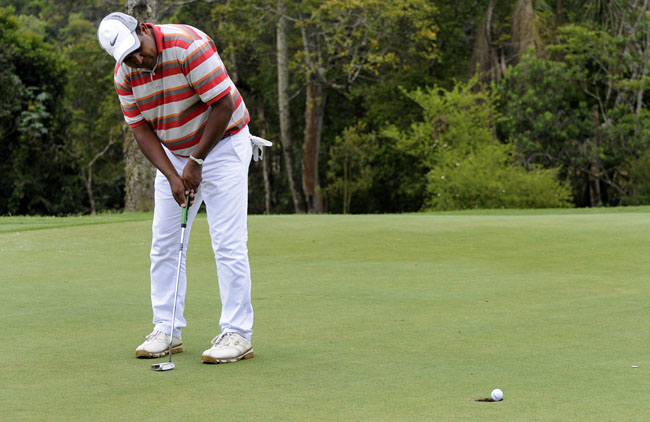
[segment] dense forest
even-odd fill
[[[59,215],[148,208],[125,200],[125,191],[133,172],[129,148],[131,134],[122,117],[112,78],[115,61],[100,48],[96,36],[98,22],[109,12],[140,10],[154,23],[185,23],[201,29],[212,37],[233,81],[238,85],[251,115],[251,131],[274,142],[262,161],[252,163],[249,180],[250,213],[385,213],[476,208],[587,207],[650,204],[650,98],[644,94],[650,86],[650,0],[295,0],[206,0],[202,1],[134,0],[0,0],[0,142],[6,158],[1,161],[0,215],[34,214]],[[146,177],[140,183],[147,190],[153,189]]]

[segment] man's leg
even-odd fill
[[[202,190],[205,203],[217,268],[222,310],[219,324],[222,332],[212,343],[219,341],[221,345],[240,346],[240,353],[221,361],[235,361],[242,358],[252,357],[252,348],[250,344],[253,322],[253,309],[251,303],[251,281],[247,245],[247,224],[248,170],[252,153],[248,130],[247,127],[237,134],[222,140],[208,156],[204,164]],[[231,337],[224,334],[236,334]]]
[[[156,183],[154,213],[152,228],[152,245],[150,254],[151,262],[151,297],[155,328],[153,329],[169,334],[171,323],[177,267],[178,254],[181,230],[181,221],[182,209],[173,197],[169,184],[165,176],[158,172],[156,178]],[[186,263],[185,254],[189,240],[191,226],[200,204],[195,202],[194,206],[189,210],[184,242],[184,249],[178,293],[174,336],[180,336],[181,330],[187,325],[183,315],[186,287]]]
[[[153,314],[154,331],[136,351],[136,357],[158,357],[165,354],[164,350],[159,351],[163,344],[168,343],[168,336],[171,330],[171,323],[174,301],[174,294],[178,261],[178,254],[181,230],[181,221],[182,209],[173,197],[169,183],[164,175],[158,171],[155,180],[155,193],[154,214],[152,226],[152,244],[150,253],[151,265],[150,269],[151,281],[151,299]],[[180,344],[181,329],[187,325],[183,315],[186,290],[186,268],[184,251],[179,282],[173,337],[179,337],[174,343]],[[186,252],[192,223],[200,206],[201,200],[198,195],[189,211],[186,231],[183,243]],[[184,159],[168,154],[177,171],[181,172],[184,164]]]

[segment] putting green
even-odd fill
[[[250,216],[249,247],[253,279],[253,303],[255,310],[254,359],[229,365],[202,365],[200,355],[218,331],[218,289],[205,216],[200,214],[193,228],[188,254],[188,290],[183,354],[174,355],[175,370],[162,373],[149,370],[152,360],[135,360],[134,349],[151,329],[148,270],[151,215],[112,214],[107,216],[46,219],[23,217],[0,218],[0,312],[4,342],[0,352],[0,421],[222,420],[237,421],[423,420],[542,421],[645,420],[650,412],[650,329],[650,207],[606,210],[481,212],[356,216]],[[497,387],[504,391],[503,403],[475,402]]]

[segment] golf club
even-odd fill
[[[172,348],[174,328],[176,307],[178,288],[180,276],[182,256],[184,247],[183,243],[187,220],[187,214],[189,206],[190,206],[189,195],[186,195],[186,205],[182,210],[180,246],[177,268],[177,273],[175,285],[174,298],[169,345],[169,353],[168,351],[169,358],[168,362],[158,363],[151,365],[151,369],[157,371],[166,371],[174,369],[175,365],[172,361]]]

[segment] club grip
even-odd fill
[[[188,195],[186,195],[185,202],[186,206],[182,208],[182,220],[181,225],[182,227],[186,227],[187,220],[187,216],[188,210],[190,206],[190,196]]]

